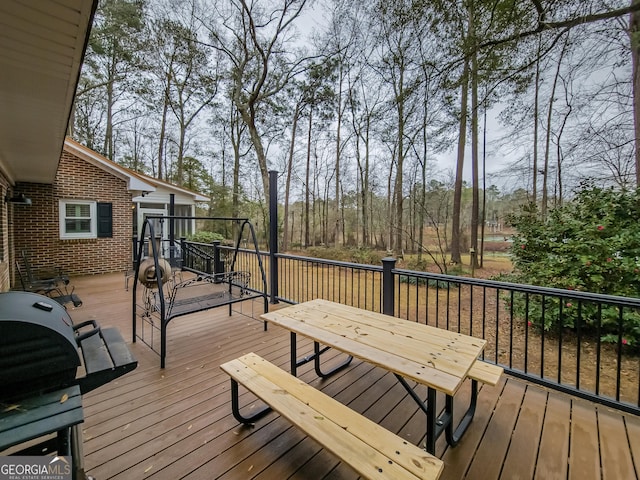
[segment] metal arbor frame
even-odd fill
[[[198,220],[229,221],[239,224],[232,260],[229,266],[229,272],[209,274],[204,272],[198,272],[202,279],[211,280],[211,284],[228,282],[229,290],[229,295],[216,297],[215,301],[203,302],[200,298],[191,303],[186,299],[182,299],[181,309],[172,309],[173,304],[168,305],[163,286],[162,275],[155,274],[154,302],[145,302],[143,309],[142,317],[149,317],[153,315],[159,317],[159,325],[155,325],[151,320],[152,328],[160,330],[160,349],[161,369],[165,366],[167,348],[166,343],[166,335],[168,323],[174,318],[196,312],[227,305],[231,315],[231,304],[262,297],[264,301],[264,311],[268,311],[267,286],[267,281],[254,227],[247,218],[212,217],[178,216],[149,216],[144,221],[138,245],[138,250],[134,266],[134,282],[132,290],[132,335],[134,343],[139,338],[154,350],[153,337],[148,342],[144,337],[144,330],[138,335],[137,326],[138,309],[137,296],[140,264],[143,260],[144,239],[148,237],[154,240],[153,220],[168,220],[172,225],[174,220]],[[253,290],[248,294],[244,294],[245,290],[243,285],[242,294],[237,296],[232,294],[232,288],[240,286],[233,283],[233,276],[227,273],[234,273],[244,229],[248,229],[254,248],[263,287],[261,291]],[[151,241],[150,251],[156,273],[161,271],[161,266],[159,261],[162,257],[160,247],[155,241]],[[182,283],[186,285],[193,285],[192,280],[173,285],[173,292],[182,287]],[[175,300],[175,295],[170,295],[169,302]]]

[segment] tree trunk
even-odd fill
[[[534,89],[534,108],[533,119],[534,123],[533,142],[533,154],[532,167],[533,171],[532,186],[532,202],[535,206],[537,204],[538,160],[538,147],[539,113],[539,101],[540,79],[540,59],[541,39],[541,35],[538,35],[538,42],[537,51],[535,80]]]
[[[636,187],[640,189],[640,69],[640,40],[639,36],[640,28],[640,14],[637,10],[630,14],[630,39],[632,62],[632,79],[633,99],[634,131],[635,161]],[[632,0],[630,5],[634,6],[638,4],[640,0]]]
[[[107,101],[107,105],[105,137],[103,150],[104,154],[108,159],[113,160],[113,102],[114,104],[113,95],[113,77],[107,83],[106,87]]]
[[[230,108],[230,122],[231,132],[230,137],[232,144],[234,156],[233,165],[232,203],[232,218],[239,218],[240,176],[240,160],[241,158],[240,149],[242,133],[240,122],[239,114],[237,110]],[[223,185],[225,176],[223,171]]]
[[[471,94],[472,98],[471,119],[471,127],[472,143],[471,147],[472,161],[472,201],[471,224],[471,247],[474,252],[471,254],[470,263],[473,269],[479,266],[477,259],[479,254],[478,236],[480,203],[479,200],[479,159],[478,146],[479,142],[478,127],[478,79],[477,52],[474,47],[471,59]],[[470,2],[469,19],[469,37],[475,41],[475,11],[473,7],[473,2]]]
[[[364,246],[370,246],[371,242],[370,233],[370,224],[369,220],[370,216],[369,209],[370,209],[369,194],[369,166],[370,158],[369,135],[369,118],[367,118],[367,125],[365,145],[365,156],[364,173],[362,176],[362,238]]]
[[[404,131],[405,127],[404,108],[404,73],[403,64],[400,67],[400,75],[396,93],[396,100],[398,119],[398,143],[397,168],[395,182],[396,227],[395,246],[399,254],[402,254],[403,246],[403,232],[404,228],[403,221],[403,193],[404,141]]]
[[[178,186],[182,186],[184,183],[184,154],[186,131],[186,127],[184,123],[184,118],[180,118],[179,138],[177,160],[177,168],[175,181]]]
[[[550,155],[551,131],[552,126],[553,110],[557,85],[560,73],[563,57],[568,44],[568,36],[567,36],[559,57],[550,96],[549,105],[547,115],[547,128],[545,144],[545,152],[544,163],[543,180],[542,199],[541,212],[542,218],[546,218],[548,207],[548,187]]]
[[[262,179],[263,189],[264,191],[265,205],[269,206],[269,180],[266,156],[260,135],[257,129],[254,118],[246,108],[239,108],[243,120],[247,126],[249,133],[256,155]],[[265,231],[269,231],[267,227]]]
[[[291,179],[293,160],[295,148],[295,142],[298,118],[300,109],[300,104],[299,101],[296,105],[293,117],[291,140],[288,159],[285,189],[284,208],[283,231],[283,238],[282,249],[286,252],[289,246],[288,243],[289,235],[288,237],[289,227],[289,202]]]
[[[335,236],[335,247],[340,246],[340,241],[339,236],[341,228],[340,186],[341,178],[340,172],[341,140],[342,108],[342,88],[343,80],[342,63],[340,63],[339,74],[339,80],[337,98],[338,105],[337,114],[336,139],[336,151],[335,174],[335,190],[336,214],[334,234]]]
[[[158,155],[158,159],[157,163],[158,167],[157,178],[163,179],[163,167],[164,147],[166,131],[166,127],[167,117],[169,102],[169,89],[170,75],[171,74],[167,73],[167,83],[165,87],[163,102],[163,107],[159,140]]]
[[[393,197],[392,193],[393,175],[393,162],[390,162],[391,164],[389,171],[387,183],[387,218],[388,232],[387,249],[391,249],[393,244],[393,227],[394,223],[393,212]]]
[[[310,217],[309,213],[310,209],[310,192],[311,160],[312,123],[313,121],[313,106],[310,106],[309,113],[309,119],[307,137],[307,152],[305,180],[305,208],[304,235],[304,246],[307,247],[310,245]]]
[[[466,134],[467,125],[468,93],[469,63],[468,59],[465,59],[461,81],[461,103],[459,127],[459,136],[457,150],[457,157],[452,219],[451,252],[451,263],[461,264],[461,253],[460,249],[461,235],[461,216],[463,169],[465,156]]]
[[[427,127],[428,129],[428,109],[429,89],[428,82],[425,80],[425,94],[423,100],[423,110],[421,130],[422,130],[422,160],[420,163],[421,183],[419,203],[418,220],[418,251],[417,253],[419,265],[422,259],[424,244],[425,217],[426,201],[426,172],[428,148],[427,144],[428,138]]]

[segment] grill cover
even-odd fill
[[[81,363],[74,335],[71,318],[62,306],[50,298],[42,295],[26,292],[0,292],[0,402],[63,387],[74,383],[78,367]]]

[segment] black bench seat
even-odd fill
[[[261,296],[263,294],[253,294],[248,288],[250,273],[240,271],[238,272],[228,272],[220,274],[200,274],[195,277],[176,283],[171,287],[165,317],[167,322],[171,319],[176,317],[242,301]]]

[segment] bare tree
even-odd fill
[[[195,23],[195,4],[191,3],[179,21],[166,19],[160,25],[160,33],[165,40],[163,44],[170,46],[164,55],[162,78],[166,75],[164,99],[175,117],[178,127],[176,169],[172,179],[177,185],[182,185],[184,180],[184,161],[188,131],[193,127],[198,116],[211,104],[218,93],[219,76],[217,59],[208,57],[207,52],[198,41]],[[165,125],[164,120],[166,116],[166,104],[163,108],[163,129]]]
[[[83,91],[78,92],[77,97],[81,97],[84,93],[97,88],[103,92],[105,111],[103,117],[104,122],[103,143],[100,149],[104,155],[111,159],[115,156],[115,138],[114,125],[119,114],[124,115],[133,103],[129,94],[135,87],[131,84],[141,77],[136,74],[142,68],[139,54],[142,49],[142,36],[144,21],[144,9],[142,3],[129,0],[104,0],[97,11],[89,42],[83,70],[85,79]],[[118,103],[126,103],[119,108]]]
[[[560,76],[562,61],[569,44],[568,35],[565,38],[564,45],[560,52],[556,67],[556,72],[554,76],[549,101],[546,124],[545,150],[544,157],[544,166],[542,171],[543,179],[542,194],[541,215],[545,217],[548,209],[549,187],[548,188],[550,161],[550,150],[552,134],[552,122],[554,111],[554,104],[556,97],[556,90]]]
[[[292,47],[295,20],[299,17],[307,4],[307,0],[288,0],[272,1],[250,0],[231,0],[227,2],[216,2],[212,8],[212,15],[206,18],[201,14],[202,23],[209,33],[211,42],[207,45],[224,54],[230,63],[231,99],[247,128],[256,156],[262,180],[263,193],[267,204],[269,199],[269,188],[268,165],[265,148],[260,127],[261,115],[266,116],[267,101],[283,89],[293,77],[303,70],[308,57],[296,52]]]

